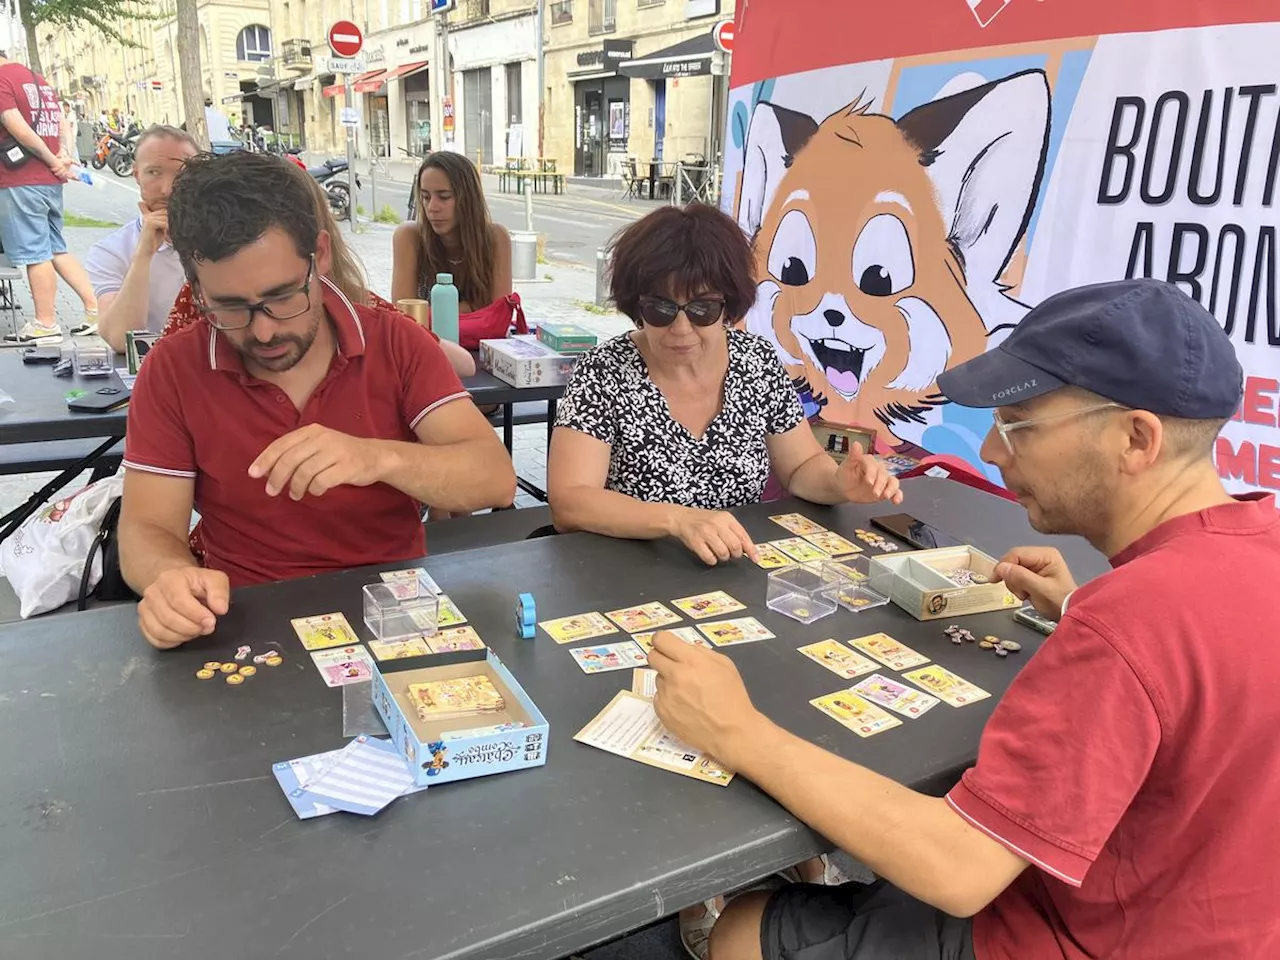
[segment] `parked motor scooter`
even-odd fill
[[[307,168],[307,172],[322,186],[329,200],[330,207],[336,220],[342,221],[351,217],[352,209],[349,179],[354,179],[356,190],[362,189],[362,182],[354,172],[349,173],[348,180],[337,179],[339,174],[348,173],[348,165],[345,159],[329,159],[319,166]],[[290,153],[297,152],[291,149]]]

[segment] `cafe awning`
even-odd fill
[[[715,48],[712,36],[709,32],[642,56],[618,64],[618,74],[635,79],[653,80],[674,79],[696,76],[710,75],[712,58]]]
[[[388,71],[385,79],[387,82],[408,77],[418,73],[430,66],[428,61],[419,61],[396,67]]]
[[[360,75],[353,80],[353,88],[355,92],[364,93],[376,91],[385,82],[387,71],[383,69],[378,69]]]

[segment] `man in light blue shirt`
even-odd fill
[[[159,334],[186,278],[176,253],[168,242],[167,205],[172,183],[185,161],[199,153],[194,139],[176,127],[156,125],[143,132],[136,148],[134,174],[141,195],[140,216],[93,245],[85,264],[98,299],[98,332],[119,354],[124,352],[126,331],[143,329]]]

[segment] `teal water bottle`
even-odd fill
[[[431,316],[431,330],[442,340],[458,341],[459,333],[459,300],[457,288],[453,285],[453,275],[446,273],[438,273],[437,279],[430,292]]]

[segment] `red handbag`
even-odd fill
[[[516,333],[527,334],[529,330],[519,294],[513,293],[482,308],[459,317],[459,345],[468,350],[478,350],[482,339],[506,339],[514,325]]]

